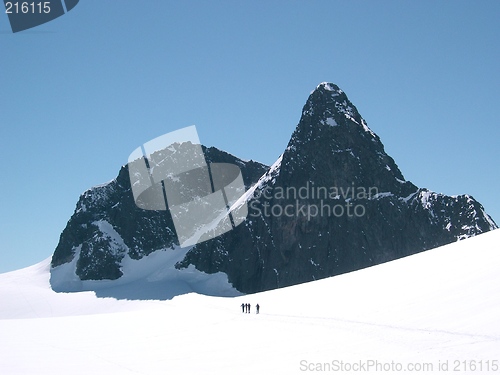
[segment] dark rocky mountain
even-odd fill
[[[117,177],[109,183],[89,189],[81,195],[74,213],[62,233],[58,244],[52,258],[51,266],[56,267],[73,261],[74,257],[78,256],[75,272],[77,277],[82,280],[113,280],[122,277],[121,261],[126,254],[132,259],[137,260],[157,250],[176,247],[177,239],[172,218],[169,211],[142,210],[135,205],[130,183],[128,165],[124,165],[121,169]],[[255,161],[246,162],[218,149],[202,147],[207,163],[229,163],[239,166],[247,189],[256,182],[268,167]]]
[[[222,272],[226,274],[230,283],[241,292],[248,293],[277,288],[340,274],[413,254],[497,228],[495,223],[476,200],[468,195],[448,196],[417,187],[405,179],[392,158],[387,154],[378,136],[371,130],[342,90],[332,83],[321,83],[310,95],[303,109],[301,118],[284,152],[270,169],[256,162],[245,162],[214,148],[204,150],[208,161],[234,163],[240,167],[248,190],[241,201],[247,201],[249,212],[246,221],[231,231],[211,240],[194,245],[175,265],[181,271],[193,265],[199,270],[211,274]],[[175,247],[176,238],[172,220],[167,211],[145,211],[136,207],[131,192],[127,167],[122,167],[118,177],[107,185],[90,189],[81,196],[74,213],[63,233],[52,259],[52,268],[74,261],[78,255],[75,274],[82,280],[118,279],[122,276],[121,261],[126,254],[133,259],[139,259],[159,249]],[[102,222],[113,227],[103,231]]]

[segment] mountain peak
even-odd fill
[[[384,192],[389,192],[404,197],[417,190],[416,186],[406,181],[393,159],[385,152],[384,147],[378,136],[369,128],[366,122],[344,92],[336,84],[323,82],[309,95],[303,110],[301,118],[292,136],[283,156],[282,170],[280,176],[284,183],[291,184],[298,183],[303,184],[307,181],[313,181],[318,184],[329,184],[333,183],[337,186],[350,186],[353,182],[359,186],[377,186]],[[327,179],[324,171],[329,171]]]
[[[322,82],[311,93],[303,109],[302,113],[303,121],[309,116],[313,122],[331,126],[344,125],[351,123],[361,126],[364,131],[375,137],[375,135],[368,127],[366,123],[359,113],[357,109],[348,98],[344,91],[334,84],[326,82]]]
[[[336,84],[328,82],[323,82],[319,84],[313,92],[317,90],[321,90],[328,91],[332,92],[332,95],[337,96],[341,94],[343,94],[343,92]]]

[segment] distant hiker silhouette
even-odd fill
[[[251,307],[250,303],[249,305],[248,303],[248,313],[250,313]]]
[[[242,309],[242,313],[245,313],[245,308],[246,306],[243,302],[241,305]]]
[[[256,314],[259,314],[259,310],[260,308],[259,304],[256,304]]]

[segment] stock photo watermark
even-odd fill
[[[79,2],[79,0],[57,0],[35,1],[10,1],[4,0],[5,12],[7,14],[11,28],[13,33],[15,33],[36,27],[43,24],[51,21],[63,15],[73,9]]]
[[[359,360],[351,360],[351,361],[336,359],[324,362],[318,361],[310,361],[303,359],[299,361],[299,370],[303,372],[337,372],[344,373],[355,372],[365,372],[370,373],[383,372],[444,372],[456,372],[469,373],[492,372],[496,373],[500,372],[499,360],[457,360],[441,360],[433,361],[409,362],[405,363],[392,360],[386,361],[373,359]]]
[[[290,187],[284,188],[280,186],[273,188],[268,186],[256,192],[255,195],[256,200],[250,202],[250,208],[249,217],[256,217],[260,216],[271,217],[277,217],[282,216],[299,218],[303,217],[309,220],[316,217],[363,217],[366,213],[366,208],[363,201],[375,198],[379,195],[379,189],[376,187],[369,187],[355,186],[353,182],[351,186],[343,187],[329,186],[316,186],[312,183],[308,182],[303,186],[299,187]],[[262,205],[258,199],[262,197],[266,198]]]
[[[241,172],[238,166],[228,163],[207,163],[195,126],[190,126],[160,136],[140,146],[130,154],[128,161],[129,176],[134,200],[137,207],[146,210],[168,210],[172,216],[174,225],[181,247],[191,246],[218,236],[231,230],[246,219],[248,211],[246,202],[238,203],[239,198],[246,192]]]

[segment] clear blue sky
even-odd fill
[[[30,265],[51,255],[82,191],[114,178],[130,153],[142,143],[168,132],[195,124],[203,144],[220,148],[243,158],[270,164],[282,153],[300,117],[302,107],[311,91],[322,81],[334,82],[344,90],[402,170],[404,176],[418,186],[451,195],[467,193],[477,198],[500,224],[500,203],[496,195],[500,180],[499,157],[500,21],[500,1],[252,1],[82,0],[70,13],[39,27],[12,35],[6,14],[0,14],[0,200],[0,273]]]

